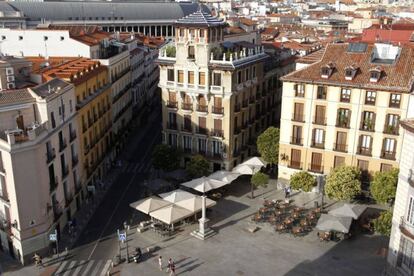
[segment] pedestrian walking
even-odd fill
[[[171,269],[170,276],[175,276],[175,265],[174,261],[172,261],[170,271]]]
[[[171,271],[171,269],[173,262],[172,258],[169,258],[166,273],[167,271],[167,273]]]
[[[158,262],[160,271],[162,271],[162,256],[160,255],[158,259]]]
[[[288,187],[284,187],[284,198],[286,199],[288,195],[287,188]]]
[[[289,185],[287,188],[287,197],[290,197],[291,192],[291,188]]]

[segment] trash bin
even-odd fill
[[[314,207],[317,208],[319,207],[319,205],[318,201],[314,201]]]

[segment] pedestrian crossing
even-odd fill
[[[145,173],[149,171],[151,166],[150,162],[146,162],[148,163],[127,163],[122,166],[121,171],[125,173]]]
[[[78,261],[74,260],[66,260],[61,263],[53,275],[56,276],[91,276],[89,275],[98,276],[106,276],[108,271],[111,269],[111,265],[112,261],[110,260],[88,260],[90,261],[82,260]]]

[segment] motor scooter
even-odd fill
[[[139,262],[142,256],[142,253],[140,248],[138,247],[136,248],[135,249],[135,253],[132,257],[134,262],[137,263]]]

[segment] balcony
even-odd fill
[[[182,110],[191,111],[193,110],[193,104],[191,103],[182,103],[181,108]]]
[[[399,228],[402,233],[406,236],[412,239],[414,239],[414,225],[413,225],[406,221],[407,220],[403,217],[401,217],[400,222]]]
[[[388,134],[395,135],[399,135],[399,126],[390,125],[386,125],[385,124],[383,133]]]
[[[324,149],[324,145],[325,141],[318,141],[312,140],[311,143],[311,147],[317,148],[320,149]]]
[[[50,192],[52,192],[57,188],[58,184],[58,178],[56,175],[54,178],[53,176],[50,180]]]
[[[234,112],[237,113],[241,111],[241,105],[239,104],[235,104],[234,107]]]
[[[234,134],[237,135],[241,133],[241,128],[239,127],[235,127],[234,130]]]
[[[361,123],[360,130],[362,131],[366,131],[373,132],[375,129],[375,123],[370,120],[363,120]]]
[[[167,122],[167,129],[173,130],[177,130],[177,123],[173,122],[175,123]]]
[[[336,123],[336,127],[345,128],[350,128],[349,118],[345,117],[346,118],[341,118],[337,119]]]
[[[362,147],[360,145],[357,149],[357,154],[367,156],[371,156],[372,154],[372,148],[366,147]]]
[[[265,59],[267,56],[264,51],[264,47],[257,46],[253,48],[234,49],[229,52],[224,49],[224,47],[221,47],[220,51],[216,51],[221,53],[216,54],[212,52],[209,61],[209,65],[215,67],[222,67],[228,68],[229,66],[233,68],[240,66],[244,64],[256,61]]]
[[[299,161],[291,160],[290,159],[288,166],[290,168],[297,169],[301,170],[303,166],[302,165],[303,163]]]
[[[389,107],[394,108],[400,108],[400,101],[390,101],[389,106]]]
[[[0,190],[0,198],[1,200],[6,202],[10,202],[8,196],[7,191],[5,190]]]
[[[70,142],[72,142],[76,139],[77,135],[75,130],[71,130],[73,131],[70,131]]]
[[[82,128],[84,134],[86,131],[87,131],[88,127],[86,122],[84,122],[82,124]]]
[[[59,203],[55,203],[55,205],[51,208],[53,208],[53,212],[54,222],[57,222],[61,216],[63,212],[62,212],[61,208],[56,205]]]
[[[184,124],[181,126],[181,131],[184,132],[192,133],[192,127],[190,123],[190,125]]]
[[[291,144],[296,145],[301,145],[302,147],[303,143],[303,139],[300,137],[296,137],[292,136],[291,139]]]
[[[214,114],[218,114],[223,115],[224,113],[224,107],[219,107],[213,106],[212,109],[212,113]]]
[[[43,134],[48,131],[49,127],[49,122],[48,121],[41,124],[36,122],[34,122],[26,126],[24,130],[22,129],[17,128],[0,131],[0,139],[2,139],[11,145],[15,144],[24,143],[29,141],[33,141],[40,137]]]
[[[256,100],[254,96],[251,96],[249,99],[249,104],[251,105],[256,103]]]
[[[73,195],[69,193],[68,195],[65,195],[65,208],[69,207],[69,206],[73,199]]]
[[[56,156],[55,149],[53,148],[49,150],[48,149],[46,153],[47,161],[48,164],[53,161]]]
[[[320,125],[326,125],[326,117],[319,116],[315,116],[313,122],[313,124]]]
[[[224,131],[221,129],[211,129],[211,136],[220,137],[220,138],[224,138]]]
[[[66,178],[67,177],[69,173],[69,169],[68,165],[66,165],[62,167],[62,180]]]
[[[292,116],[292,121],[300,122],[304,122],[305,121],[304,118],[304,114],[297,113],[293,113]]]
[[[240,156],[241,152],[240,149],[234,149],[233,152],[233,157],[237,157]]]
[[[256,121],[255,117],[251,117],[253,118],[250,118],[248,122],[249,122],[250,125],[254,124]]]
[[[324,167],[320,164],[316,164],[311,163],[308,165],[308,169],[310,172],[319,173],[323,173]]]
[[[203,105],[197,104],[197,112],[208,113],[208,107],[207,105]]]
[[[248,100],[246,99],[242,101],[242,108],[247,108],[248,106]]]
[[[79,160],[78,157],[79,156],[74,155],[76,156],[72,156],[72,168],[73,168],[77,165]]]
[[[78,110],[80,109],[87,104],[97,97],[103,92],[110,88],[111,87],[111,83],[108,83],[99,88],[93,93],[86,97],[81,101],[79,101],[76,105],[76,109]]]
[[[60,139],[59,142],[59,152],[62,152],[67,146],[67,144],[66,139],[62,138],[64,139]]]
[[[171,108],[176,109],[178,108],[178,102],[176,101],[167,101],[167,108]]]
[[[197,127],[197,132],[196,130],[197,134],[205,135],[208,135],[208,129],[204,127]]]
[[[384,149],[381,152],[381,158],[391,160],[396,160],[396,152],[394,151],[388,151]]]
[[[340,152],[347,152],[347,145],[345,144],[334,143],[333,146],[333,150]]]

